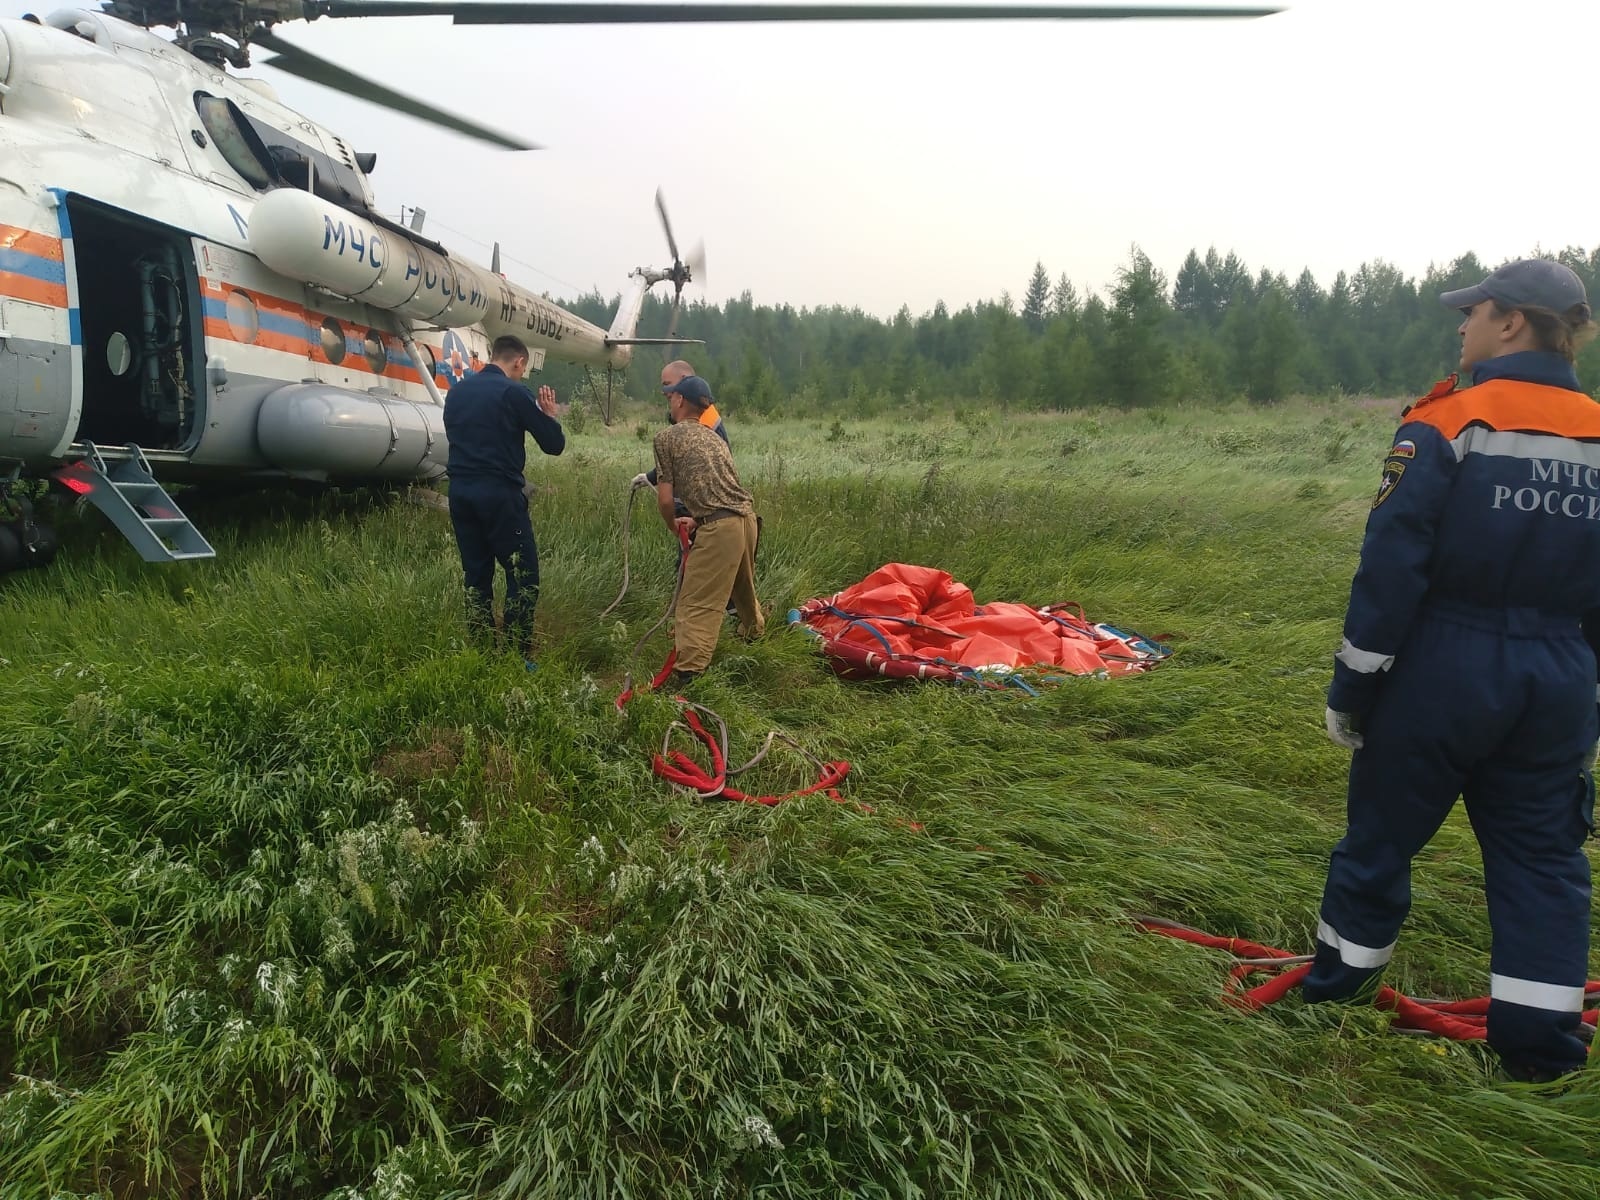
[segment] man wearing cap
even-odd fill
[[[1573,365],[1576,349],[1594,329],[1584,287],[1572,270],[1549,260],[1524,260],[1506,265],[1475,286],[1443,294],[1442,303],[1462,313],[1460,366],[1472,383],[1459,389],[1454,375],[1405,411],[1372,502],[1324,716],[1330,738],[1354,752],[1348,780],[1346,834],[1333,851],[1320,912],[1315,960],[1302,988],[1308,1002],[1364,996],[1374,990],[1409,909],[1411,861],[1439,829],[1460,795],[1482,850],[1492,941],[1488,1040],[1511,1079],[1551,1081],[1585,1065],[1585,1045],[1578,1037],[1588,965],[1590,876],[1583,844],[1593,831],[1595,745],[1600,733],[1595,647],[1600,641],[1600,406],[1580,391]]]
[[[661,379],[661,388],[664,395],[669,395],[672,388],[683,379],[696,373],[686,360],[675,360],[662,368]],[[710,428],[726,443],[731,445],[723,422],[715,404],[708,404],[696,419],[702,424]],[[630,483],[636,489],[644,486],[657,487],[657,470],[653,466],[649,471],[636,475]],[[679,499],[675,510],[678,517],[690,515]],[[730,595],[725,608],[726,613],[736,613],[736,606]],[[681,550],[674,564],[675,570],[682,565]],[[675,421],[669,403],[668,418],[669,425]],[[760,520],[758,516],[758,537],[759,541]]]
[[[675,360],[662,367],[660,383],[663,394],[670,396],[670,389],[684,378],[695,374],[693,367],[686,360]],[[696,419],[710,428],[726,443],[731,444],[719,412],[714,404],[708,404]],[[657,470],[653,468],[635,476],[632,481],[632,487],[657,486]],[[677,515],[684,516],[688,513],[680,507]],[[673,422],[669,403],[669,425]]]
[[[728,444],[699,418],[714,401],[706,380],[689,374],[667,388],[672,424],[654,438],[658,508],[670,529],[685,528],[695,539],[684,565],[682,584],[675,612],[676,675],[681,684],[705,671],[713,656],[730,592],[738,617],[741,637],[760,636],[765,624],[754,587],[754,558],[758,528],[752,498],[739,481]],[[685,517],[677,512],[679,502],[688,511]]]

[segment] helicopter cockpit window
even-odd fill
[[[204,129],[231,167],[257,190],[265,191],[279,184],[311,191],[331,203],[355,211],[366,211],[363,182],[355,165],[340,161],[245,112],[231,101],[198,91],[194,100]]]
[[[108,49],[114,49],[115,44],[108,29],[96,14],[68,10],[50,14],[44,23],[49,26],[67,32]]]
[[[241,113],[231,101],[198,91],[194,96],[197,111],[206,132],[229,165],[248,183],[258,190],[265,190],[273,184],[273,174],[269,161],[263,161],[262,148]]]

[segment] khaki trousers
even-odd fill
[[[739,635],[747,637],[760,636],[765,626],[754,585],[754,560],[757,532],[755,516],[727,516],[699,526],[685,562],[683,583],[675,610],[674,631],[678,671],[703,672],[713,657],[730,593],[739,618]]]

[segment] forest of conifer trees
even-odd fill
[[[917,317],[904,306],[891,321],[839,306],[808,309],[756,304],[748,293],[723,305],[687,304],[677,331],[706,341],[682,351],[712,383],[722,407],[776,414],[796,403],[836,413],[874,415],[921,402],[970,401],[1018,410],[1058,410],[1104,404],[1128,407],[1238,399],[1267,404],[1299,394],[1408,396],[1421,393],[1457,366],[1456,320],[1437,303],[1438,292],[1479,281],[1493,268],[1470,253],[1413,279],[1381,259],[1362,264],[1354,273],[1340,272],[1327,287],[1304,270],[1294,280],[1266,268],[1254,273],[1233,253],[1191,251],[1171,278],[1135,246],[1104,297],[1036,264],[1016,303],[1010,293],[951,312],[942,302]],[[622,387],[636,400],[654,396],[660,353],[642,347]],[[1592,297],[1600,270],[1600,251],[1570,247],[1557,253],[1532,252],[1564,262],[1581,276]],[[617,300],[593,293],[559,302],[602,326],[608,325]],[[671,300],[647,297],[640,336],[665,336]],[[542,377],[565,395],[583,394],[583,370],[551,363]],[[1600,342],[1579,357],[1579,377],[1592,394],[1600,383]]]

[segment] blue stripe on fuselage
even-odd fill
[[[0,271],[23,276],[44,282],[64,285],[66,281],[65,263],[19,250],[0,247]]]

